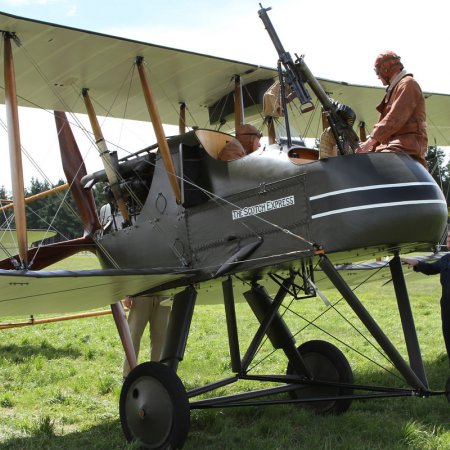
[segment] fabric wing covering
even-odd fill
[[[93,270],[91,271],[61,271],[53,272],[49,271],[27,272],[0,271],[0,289],[2,293],[0,301],[0,316],[31,315],[53,313],[64,313],[99,308],[121,300],[127,295],[133,295],[178,279],[191,276],[191,274],[157,273],[148,271],[128,270]]]

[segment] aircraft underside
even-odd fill
[[[260,281],[256,279],[249,283],[243,295],[260,324],[247,348],[241,347],[236,317],[234,286],[238,280],[231,276],[224,279],[222,286],[228,333],[231,372],[230,376],[187,391],[176,373],[179,364],[183,359],[189,332],[190,321],[196,304],[197,290],[192,285],[175,295],[169,326],[168,336],[160,362],[147,362],[136,367],[125,380],[120,397],[120,417],[125,436],[131,441],[137,440],[147,448],[182,447],[189,429],[190,411],[194,409],[225,408],[248,406],[265,406],[289,403],[301,404],[319,414],[341,414],[348,410],[353,400],[361,400],[411,396],[424,398],[445,394],[450,402],[450,378],[444,390],[433,390],[429,386],[422,358],[400,259],[398,254],[388,263],[395,289],[409,361],[407,362],[326,256],[320,255],[319,266],[393,365],[405,384],[405,388],[355,383],[352,369],[346,357],[336,345],[322,340],[303,341],[301,333],[292,334],[284,319],[286,303],[307,299],[317,294],[310,280],[314,273],[305,267],[284,277],[272,277],[278,288],[272,297]],[[251,367],[262,343],[267,337],[274,349],[284,352],[287,361],[285,373],[253,374]],[[227,395],[215,393],[242,380],[254,382],[256,390],[246,389],[240,393]]]

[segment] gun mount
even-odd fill
[[[261,8],[258,13],[278,53],[280,62],[283,66],[285,71],[284,77],[280,77],[280,83],[285,82],[288,84],[299,100],[302,106],[301,110],[302,114],[311,111],[314,107],[311,97],[304,84],[307,83],[318,99],[327,115],[328,121],[340,153],[345,154],[353,153],[353,151],[358,145],[359,139],[356,133],[352,128],[355,121],[356,116],[352,109],[335,101],[329,97],[312,73],[306,64],[303,58],[296,55],[296,61],[294,62],[290,54],[286,52],[273,26],[267,13],[271,8],[263,8],[260,3]],[[287,110],[284,115],[287,117]],[[283,88],[280,92],[284,92]]]

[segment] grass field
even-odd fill
[[[122,351],[112,317],[108,316],[0,331],[0,449],[131,449],[136,447],[125,443],[117,413],[121,385]],[[335,417],[320,417],[297,405],[222,409],[191,412],[191,427],[185,449],[371,449],[450,449],[450,406],[443,396],[427,398],[402,398],[353,402],[348,413]],[[194,318],[184,360],[180,365],[178,373],[188,389],[229,375],[229,358],[223,305],[198,306]],[[336,345],[346,354],[358,383],[404,386],[393,370],[372,346],[332,309],[315,322],[319,328],[308,326],[296,337],[299,343],[311,339],[325,339]],[[438,277],[422,277],[409,283],[410,294],[429,383],[433,390],[442,390],[450,373],[440,329],[439,295],[440,291]],[[401,352],[406,356],[395,299],[391,288],[374,285],[357,290],[363,302]],[[306,323],[299,315],[310,320],[326,310],[319,298],[295,302],[292,308],[298,315],[287,313],[286,318],[293,331],[303,329]],[[237,309],[242,353],[258,326],[245,304],[238,304]],[[269,373],[284,373],[287,363],[278,350],[254,370]],[[341,301],[337,307],[354,325],[358,323]],[[71,261],[74,266],[86,266],[86,256],[80,256]],[[141,356],[148,354],[148,339],[144,339]],[[228,387],[230,393],[239,388],[248,389],[248,384]],[[263,356],[272,352],[268,342],[262,350]],[[338,295],[327,291],[330,300],[339,301]],[[373,359],[378,365],[368,361],[366,357]]]

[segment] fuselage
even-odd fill
[[[101,246],[100,258],[104,267],[110,267],[112,258],[120,268],[154,268],[159,267],[196,269],[205,278],[214,277],[218,270],[224,273],[257,271],[276,264],[286,265],[304,258],[311,258],[319,247],[336,259],[355,259],[356,255],[385,254],[404,247],[410,250],[430,248],[441,239],[447,220],[447,205],[441,191],[428,172],[418,163],[406,155],[395,153],[376,153],[342,156],[315,161],[291,158],[284,147],[277,145],[267,146],[241,159],[227,162],[215,159],[193,132],[169,139],[170,149],[182,190],[182,202],[177,204],[162,160],[157,153],[151,181],[145,201],[130,225],[122,227],[119,220],[103,232],[98,241]]]

